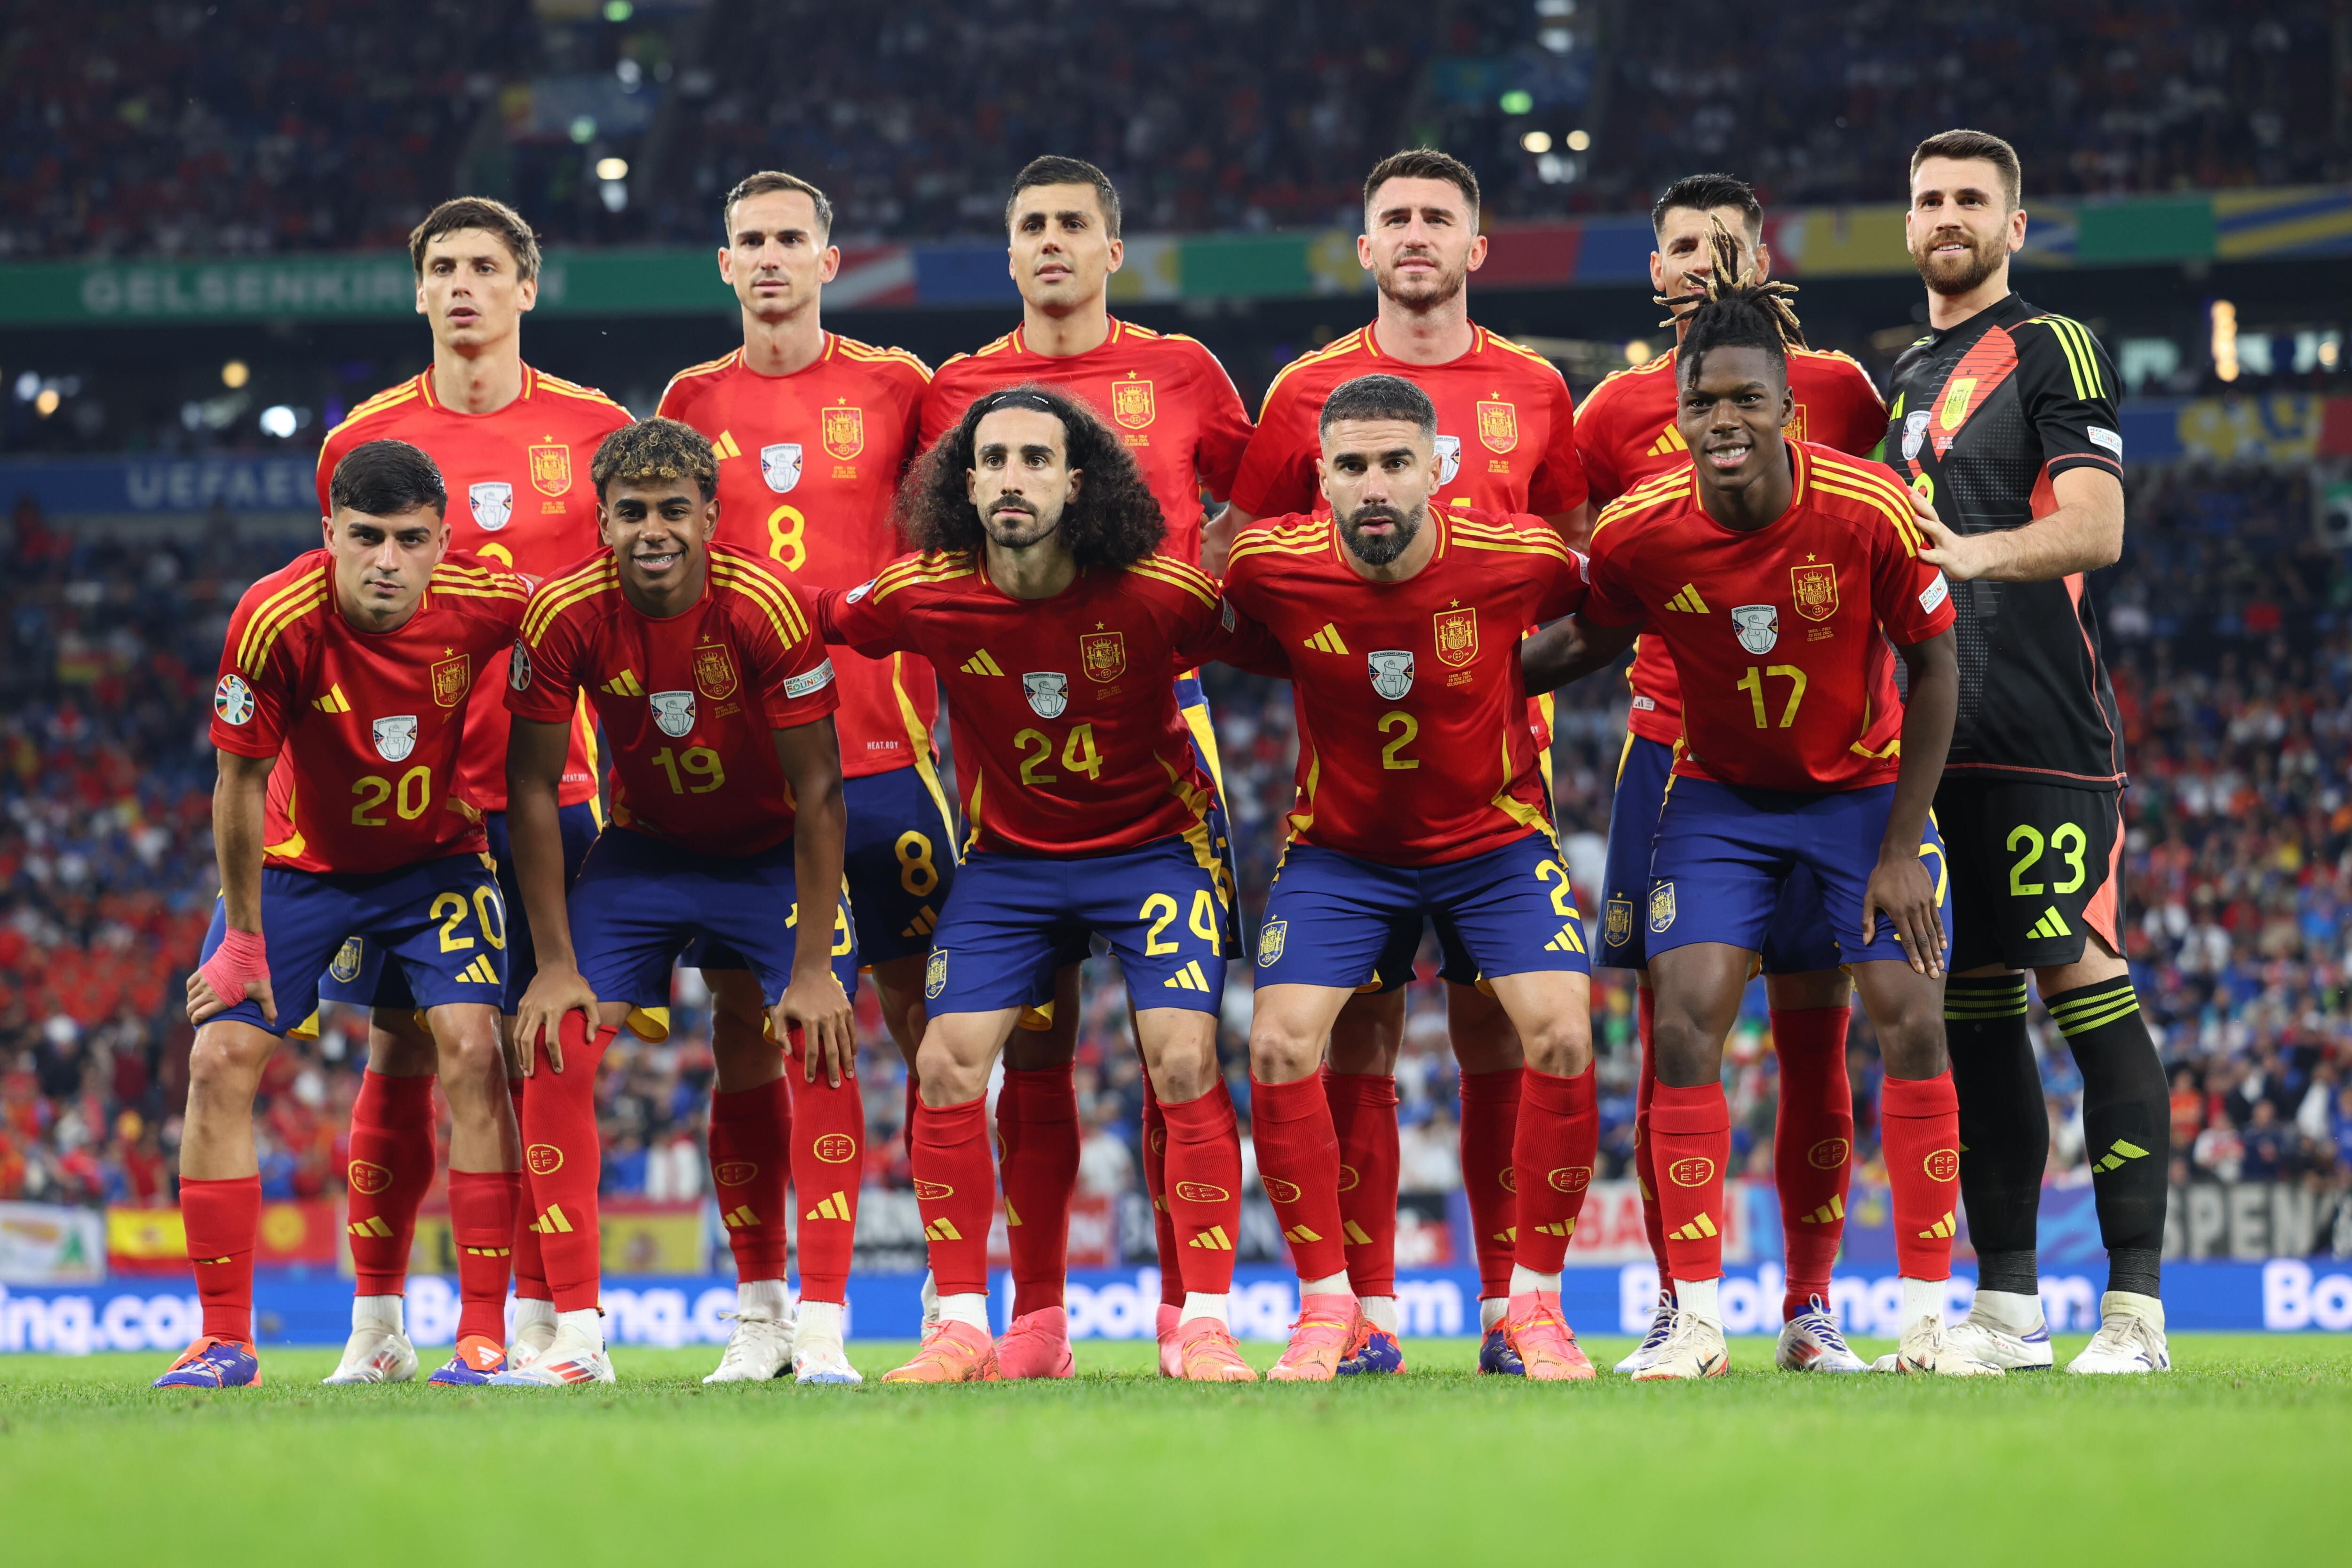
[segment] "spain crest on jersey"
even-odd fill
[[[1108,683],[1117,680],[1126,670],[1127,659],[1122,632],[1094,632],[1081,635],[1079,640],[1083,669],[1089,678],[1098,683]]]
[[[472,482],[468,489],[469,507],[478,525],[487,531],[495,531],[504,528],[512,517],[512,485],[504,481]]]
[[[470,656],[457,655],[434,663],[430,668],[432,695],[437,705],[446,708],[456,707],[462,701],[470,687]]]
[[[936,1000],[943,994],[947,979],[949,956],[947,950],[934,947],[927,964],[926,972],[925,995],[928,1000]]]
[[[796,487],[803,474],[803,446],[799,443],[778,443],[761,447],[760,453],[761,470],[765,482],[774,493],[787,493]]]
[[[1832,563],[1793,566],[1790,569],[1795,609],[1809,620],[1822,621],[1831,618],[1839,607],[1836,566]]]
[[[1434,613],[1435,652],[1442,662],[1452,667],[1466,666],[1475,660],[1479,650],[1475,608],[1450,608]]]
[[[1117,424],[1130,429],[1143,429],[1153,422],[1156,413],[1152,382],[1146,380],[1130,380],[1114,384],[1111,389],[1112,412]]]
[[[861,407],[832,406],[821,410],[820,420],[821,441],[825,453],[839,461],[848,461],[862,453],[865,438],[863,411]]]
[[[1807,421],[1805,405],[1801,402],[1795,404],[1790,422],[1784,427],[1784,437],[1789,440],[1801,442],[1807,440]]]
[[[1676,912],[1675,885],[1671,880],[1661,883],[1652,890],[1649,910],[1649,926],[1652,932],[1664,933],[1673,926]]]
[[[702,695],[715,701],[722,700],[734,693],[738,685],[738,676],[730,650],[722,644],[701,644],[695,650],[692,664],[695,685]]]
[[[1633,907],[1631,900],[1621,897],[1612,897],[1607,900],[1605,910],[1604,945],[1612,948],[1625,946],[1633,935]]]
[[[684,738],[693,731],[697,716],[696,694],[691,691],[663,691],[649,694],[648,700],[657,726],[664,734],[673,739]]]
[[[1435,451],[1439,463],[1439,483],[1441,487],[1452,484],[1460,469],[1461,457],[1461,438],[1457,436],[1440,434],[1435,437]]]
[[[1515,405],[1507,402],[1481,401],[1476,405],[1477,432],[1482,444],[1497,454],[1508,453],[1517,445],[1518,428]]]
[[[329,973],[337,982],[348,984],[359,977],[364,960],[364,939],[356,935],[346,938],[329,966]]]
[[[1259,967],[1270,967],[1280,959],[1284,952],[1286,935],[1286,921],[1278,919],[1266,921],[1262,927],[1257,945],[1256,963]]]
[[[552,443],[530,446],[528,450],[530,478],[534,488],[542,493],[551,497],[563,495],[572,487],[573,478],[571,448],[567,444]]]

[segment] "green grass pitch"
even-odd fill
[[[2352,1552],[2341,1468],[2352,1444],[2352,1339],[2181,1335],[2170,1375],[2100,1381],[2042,1373],[1978,1382],[1794,1376],[1770,1372],[1769,1340],[1734,1342],[1734,1373],[1700,1386],[1543,1385],[1472,1376],[1474,1341],[1408,1341],[1409,1376],[1314,1386],[1192,1387],[1156,1379],[1149,1345],[1082,1343],[1072,1382],[930,1389],[701,1386],[715,1352],[619,1350],[619,1386],[551,1391],[320,1388],[331,1352],[270,1352],[263,1390],[166,1394],[145,1387],[163,1364],[156,1356],[0,1357],[0,1559],[15,1564],[549,1563],[932,1564],[1474,1563],[1493,1547],[1537,1548],[1554,1563],[1763,1562],[2014,1564],[2344,1561]],[[852,1356],[874,1378],[909,1347],[859,1341]],[[1629,1342],[1595,1337],[1588,1348],[1605,1367]]]

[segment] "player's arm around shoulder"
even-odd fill
[[[911,633],[922,617],[927,586],[968,574],[968,563],[960,556],[927,552],[900,555],[866,583],[847,589],[826,589],[814,595],[813,608],[816,626],[825,644],[849,647],[875,658],[901,651],[920,651]]]
[[[1564,618],[1552,620],[1518,644],[1523,674],[1529,692],[1550,691],[1611,668],[1635,639],[1646,619],[1643,607],[1614,562],[1625,530],[1610,526],[1615,520],[1604,513],[1603,522],[1594,530],[1588,555],[1570,551],[1573,583],[1562,570],[1556,588]]]

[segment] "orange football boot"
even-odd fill
[[[1001,1380],[993,1340],[984,1330],[964,1323],[944,1320],[927,1335],[918,1354],[907,1363],[883,1375],[882,1383],[939,1384]]]
[[[1524,1375],[1530,1380],[1584,1381],[1595,1378],[1595,1369],[1579,1345],[1561,1311],[1559,1294],[1555,1291],[1530,1291],[1511,1296],[1504,1325],[1506,1342],[1519,1355],[1524,1366]]]
[[[1200,1317],[1180,1325],[1178,1332],[1181,1376],[1187,1381],[1255,1383],[1258,1375],[1243,1358],[1228,1327],[1212,1317]]]
[[[1275,1367],[1266,1375],[1268,1382],[1329,1381],[1335,1377],[1338,1364],[1353,1341],[1360,1315],[1357,1299],[1353,1295],[1325,1293],[1302,1296],[1300,1317],[1294,1322],[1288,1345]]]
[[[1065,1310],[1056,1306],[1016,1317],[996,1342],[997,1365],[1002,1377],[1007,1380],[1067,1378],[1073,1375],[1074,1364]]]

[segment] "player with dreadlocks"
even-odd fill
[[[1948,879],[1929,810],[1954,724],[1958,683],[1948,584],[1925,561],[1906,491],[1885,467],[1786,437],[1790,416],[1785,293],[1724,270],[1711,279],[1681,345],[1676,426],[1694,462],[1606,508],[1592,534],[1591,595],[1582,612],[1528,640],[1522,655],[1531,689],[1604,668],[1646,626],[1666,645],[1684,694],[1684,731],[1654,842],[1643,913],[1656,1014],[1651,1138],[1676,1310],[1665,1343],[1636,1379],[1685,1379],[1717,1374],[1728,1364],[1718,1298],[1729,1118],[1720,1078],[1724,1043],[1788,882],[1803,871],[1815,881],[1837,950],[1876,1029],[1886,1068],[1881,1119],[1904,1300],[1896,1370],[1973,1376],[1997,1371],[1948,1347],[1943,1326],[1958,1187],[1957,1114],[1941,1016]],[[1909,671],[1907,708],[1893,679],[1897,651]]]
[[[1217,1067],[1215,1042],[1234,916],[1211,820],[1215,791],[1177,702],[1175,675],[1214,658],[1276,674],[1287,668],[1260,628],[1240,622],[1206,574],[1160,551],[1168,524],[1121,438],[1067,393],[1026,383],[980,396],[911,473],[899,500],[901,534],[917,548],[861,587],[823,595],[817,618],[826,639],[876,658],[900,651],[928,658],[945,680],[969,837],[928,962],[910,1156],[940,1313],[918,1354],[885,1382],[979,1382],[1022,1370],[1001,1365],[986,1314],[988,1236],[995,1191],[986,1102],[991,1071],[1024,1008],[1050,992],[1064,953],[1100,933],[1118,957],[1132,1003],[1138,1044],[1166,1123],[1166,1196],[1179,1236],[1185,1299],[1178,1331],[1182,1375],[1202,1381],[1255,1381],[1232,1339],[1225,1312],[1240,1224],[1241,1156],[1235,1111]]]
[[[1832,1265],[1842,1240],[1852,1164],[1853,1108],[1844,1059],[1852,996],[1811,875],[1792,876],[1763,940],[1762,960],[1778,1077],[1773,1173],[1780,1206],[1786,1271],[1777,1364],[1798,1371],[1862,1372],[1827,1306]],[[1654,1015],[1640,909],[1647,892],[1651,850],[1683,725],[1681,693],[1663,642],[1655,636],[1637,639],[1630,672],[1631,705],[1612,805],[1609,852],[1601,896],[1605,918],[1595,963],[1635,973],[1641,1051],[1633,1166],[1662,1288],[1671,1279],[1649,1131],[1655,1087]],[[1762,236],[1762,209],[1747,184],[1728,175],[1701,173],[1675,181],[1654,204],[1652,280],[1680,340],[1696,310],[1724,284],[1765,285],[1772,260]],[[1662,355],[1605,379],[1580,406],[1576,437],[1599,509],[1651,483],[1686,480],[1692,459],[1676,425],[1678,344]],[[1871,452],[1885,432],[1885,407],[1864,369],[1847,355],[1808,349],[1789,301],[1792,287],[1766,286],[1761,304],[1780,329],[1794,412],[1786,435],[1859,456]],[[1661,1348],[1672,1324],[1672,1291],[1662,1289],[1649,1333],[1615,1370],[1636,1372]]]

